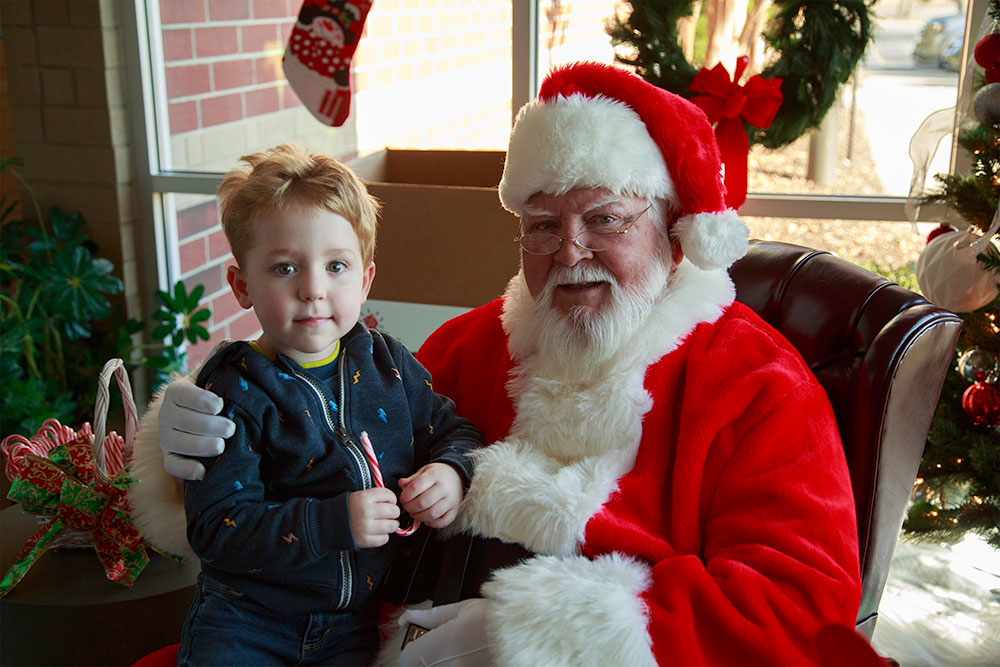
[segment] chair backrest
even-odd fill
[[[856,502],[863,587],[857,629],[871,638],[883,589],[932,418],[961,327],[961,319],[903,288],[826,252],[778,242],[752,241],[748,254],[729,269],[740,300],[778,330],[796,347],[830,397],[842,438]]]

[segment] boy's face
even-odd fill
[[[375,273],[374,263],[364,265],[357,236],[349,222],[341,216],[317,207],[296,206],[260,219],[255,225],[253,246],[247,251],[240,266],[230,266],[227,275],[228,281],[241,307],[254,309],[263,331],[258,343],[269,353],[280,352],[300,363],[323,360],[333,352],[337,340],[352,328],[359,318],[361,305],[365,302]]]

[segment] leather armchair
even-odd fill
[[[752,241],[748,254],[730,268],[739,300],[752,308],[796,347],[829,395],[839,425],[856,501],[863,588],[856,628],[870,639],[876,622],[878,607],[930,424],[961,327],[961,319],[905,289],[829,253],[778,242]]]

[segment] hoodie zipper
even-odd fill
[[[366,489],[372,487],[372,480],[366,459],[358,446],[346,429],[345,407],[346,389],[345,380],[346,350],[342,348],[338,362],[338,372],[340,389],[339,420],[334,419],[333,411],[322,388],[310,377],[297,371],[293,371],[296,376],[310,387],[318,398],[322,406],[326,424],[339,439],[346,450],[352,457],[361,476],[362,488]],[[342,549],[339,556],[342,572],[341,597],[337,609],[345,608],[353,595],[353,577],[350,553]]]

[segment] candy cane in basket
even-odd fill
[[[373,477],[378,487],[385,488],[384,482],[375,452],[367,432],[362,431],[360,437],[366,458],[372,471]],[[415,519],[409,527],[397,529],[395,533],[401,536],[408,536],[413,534],[421,523]]]

